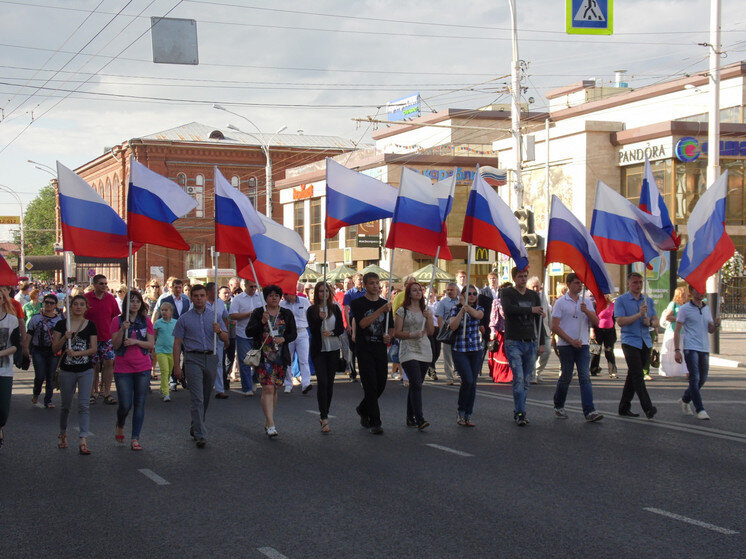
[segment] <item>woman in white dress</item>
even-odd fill
[[[660,361],[659,375],[671,377],[684,377],[688,374],[685,363],[677,363],[675,360],[674,331],[679,308],[687,302],[687,289],[682,286],[676,288],[672,300],[662,314],[662,318],[667,323],[662,343]]]

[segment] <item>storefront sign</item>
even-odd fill
[[[9,225],[20,224],[20,216],[0,216],[0,224],[5,225]]]
[[[482,247],[474,247],[474,262],[489,262],[489,249]]]
[[[408,119],[415,118],[420,116],[420,96],[418,92],[409,96],[387,103],[387,117],[389,121],[400,121]]]
[[[312,184],[305,184],[297,187],[293,189],[292,193],[292,197],[294,201],[300,200],[309,199],[313,197],[314,189]]]
[[[646,158],[652,161],[671,157],[670,147],[667,148],[666,143],[661,143],[651,144],[647,143],[643,145],[631,146],[619,151],[619,158],[618,162],[621,166],[644,162]]]
[[[357,225],[357,234],[356,247],[369,247],[376,248],[380,246],[380,223],[377,219],[373,221]]]
[[[693,137],[683,137],[676,143],[675,154],[678,160],[684,162],[691,162],[696,160],[701,156],[706,157],[709,150],[708,142],[699,143],[697,139]],[[746,141],[738,140],[720,140],[719,145],[720,157],[737,157],[746,156]]]
[[[685,137],[678,140],[675,147],[675,154],[679,161],[686,162],[690,162],[694,161],[699,157],[700,153],[698,140],[693,137]]]
[[[452,170],[440,169],[425,169],[420,172],[434,181],[439,181],[451,176],[454,172]],[[458,168],[456,171],[456,183],[460,185],[472,183],[475,175],[475,171],[466,169]]]

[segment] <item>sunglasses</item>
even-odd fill
[[[45,304],[49,304],[56,305],[56,301],[50,300],[44,300],[43,303]]]
[[[471,296],[476,296],[479,295],[475,292],[469,292],[468,295]]]

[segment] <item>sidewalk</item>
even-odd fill
[[[746,332],[721,332],[720,339],[720,353],[711,355],[711,361],[714,366],[714,360],[721,361],[733,362],[737,365],[715,365],[720,366],[746,367]]]

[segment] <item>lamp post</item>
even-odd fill
[[[229,124],[227,127],[232,130],[245,134],[255,139],[261,148],[265,156],[266,209],[266,214],[271,220],[273,217],[273,207],[272,198],[273,190],[272,167],[270,148],[271,143],[276,136],[288,128],[285,124],[271,136],[268,141],[264,141],[260,136],[244,131],[233,125]],[[218,104],[213,104],[213,108],[226,112],[243,119],[250,123],[257,131],[260,135],[262,133],[258,126],[248,118],[238,113],[232,111]]]
[[[21,274],[25,273],[25,238],[24,215],[24,208],[23,203],[19,195],[10,187],[0,184],[0,190],[11,194],[19,204],[20,208],[20,264]]]

